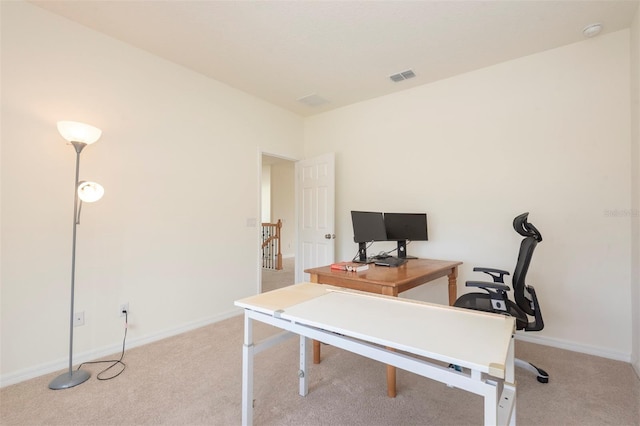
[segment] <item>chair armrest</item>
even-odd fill
[[[533,300],[532,301],[532,308],[534,312],[534,322],[529,322],[524,330],[527,331],[541,331],[544,327],[544,323],[538,302],[535,290],[532,286],[527,286],[527,290],[531,296]]]
[[[510,290],[508,286],[501,283],[477,281],[467,281],[465,286],[472,287],[477,287],[485,290],[490,298],[492,309],[490,312],[501,313],[506,313],[509,311],[508,304],[508,298],[506,292]]]
[[[507,271],[503,270],[494,268],[482,267],[474,267],[472,271],[482,272],[490,275],[495,283],[504,283],[504,276],[511,274]]]
[[[464,284],[468,287],[476,287],[484,289],[494,289],[500,291],[510,291],[510,289],[507,285],[500,283],[480,281],[468,281]]]

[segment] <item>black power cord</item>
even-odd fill
[[[352,259],[354,262],[358,259],[360,253],[359,250],[358,251]],[[396,248],[385,252],[388,256],[389,255],[394,252],[397,251],[397,246]],[[372,246],[374,242],[372,241],[366,246],[365,250],[367,250]],[[372,256],[373,259],[375,259],[378,257],[376,256]],[[410,241],[406,244],[408,245],[410,242]]]
[[[85,362],[79,365],[77,369],[78,371],[83,365],[90,364],[113,363],[96,375],[98,380],[109,380],[114,378],[122,374],[126,368],[126,364],[122,360],[124,356],[127,333],[128,327],[128,313],[126,310],[122,310],[125,315],[125,327],[121,357],[117,360],[109,360],[95,361]],[[122,369],[116,374],[108,377],[100,377],[105,373],[117,365],[121,365]]]

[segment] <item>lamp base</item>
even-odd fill
[[[70,388],[80,384],[84,382],[90,378],[90,373],[86,371],[82,370],[77,370],[72,372],[66,372],[62,374],[57,377],[49,384],[49,388],[53,390],[57,390]]]

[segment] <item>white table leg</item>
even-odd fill
[[[502,418],[508,419],[508,426],[516,426],[516,391],[515,386],[505,384],[502,397],[499,406],[499,412],[498,412],[500,424],[507,424],[507,422],[502,420]],[[501,414],[500,410],[505,411]]]
[[[308,359],[309,339],[301,335],[300,338],[300,349],[299,372],[299,394],[302,396],[306,396],[308,393]]]
[[[514,337],[512,336],[507,353],[505,369],[505,375],[502,392],[498,404],[498,411],[497,413],[499,425],[505,425],[515,426],[516,422],[516,390],[515,383],[514,360]]]
[[[515,375],[515,364],[514,341],[514,336],[512,336],[508,351],[507,358],[507,362],[505,374],[505,386],[512,391],[511,406],[509,422],[510,426],[516,426],[516,404],[517,398],[516,398]]]
[[[254,358],[253,331],[253,325],[252,320],[245,312],[244,333],[243,356],[243,365],[242,374],[243,378],[242,391],[242,426],[249,426],[253,424],[253,380]]]
[[[512,336],[508,349],[506,361],[505,372],[505,382],[511,384],[515,383],[515,364],[514,341],[514,336]]]
[[[485,426],[494,425],[498,424],[498,387],[494,385],[489,387],[486,391],[484,395],[484,422]]]

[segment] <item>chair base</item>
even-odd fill
[[[541,383],[548,383],[549,379],[549,376],[547,372],[526,361],[516,358],[515,361],[515,366],[522,368],[533,373],[537,375],[537,380]]]

